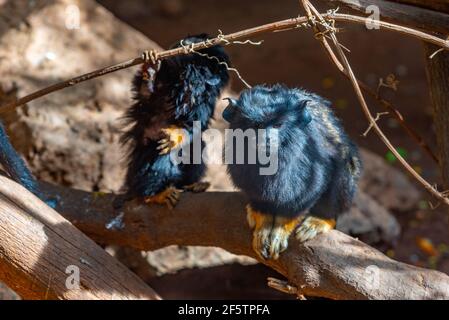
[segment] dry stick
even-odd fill
[[[3,106],[0,109],[0,114],[10,111],[20,106],[51,93],[83,82],[92,79],[114,72],[144,63],[146,60],[144,54],[142,56],[111,66],[100,69],[50,86],[35,92]],[[240,31],[227,35],[222,35],[210,40],[198,43],[192,45],[192,50],[196,51],[220,44],[228,45],[234,40],[252,37],[265,33],[283,31],[299,28],[308,21],[308,17],[298,17],[279,21],[272,23]],[[387,29],[409,35],[434,44],[443,48],[449,51],[449,41],[436,37],[420,31],[386,22],[379,21],[379,25]],[[343,21],[359,23],[365,23],[365,18],[346,14],[329,13],[322,16],[338,21]],[[183,47],[173,49],[160,52],[154,52],[154,59],[159,60],[174,56],[188,53]]]
[[[407,161],[402,157],[382,131],[373,117],[365,100],[363,94],[346,56],[340,46],[337,38],[335,34],[335,30],[330,27],[324,18],[308,0],[301,0],[302,4],[307,12],[311,10],[320,21],[321,25],[325,27],[329,34],[333,42],[339,56],[342,62],[336,63],[335,59],[332,59],[338,68],[342,67],[348,75],[355,91],[360,104],[364,113],[375,132],[408,172],[432,194],[438,199],[448,205],[449,205],[449,199],[439,192],[436,188],[431,185],[415,171]],[[326,40],[323,36],[319,38],[329,52],[329,55],[336,57],[330,46],[325,44]],[[335,14],[330,13],[329,17],[335,16]]]
[[[362,88],[369,94],[384,106],[387,110],[391,111],[390,115],[391,115],[397,119],[401,126],[410,137],[415,140],[422,149],[439,165],[439,160],[432,150],[425,141],[414,129],[407,125],[404,119],[397,109],[388,101],[384,99],[379,98],[378,94],[374,91],[366,84],[360,80],[357,80],[360,87]],[[338,58],[335,55],[332,49],[327,41],[324,37],[319,37],[318,40],[320,40],[326,52],[337,67],[346,77],[350,78],[350,75],[340,62]],[[314,20],[314,16],[306,8],[306,12],[310,21]],[[315,27],[315,34],[320,34],[320,31]],[[332,11],[328,13],[332,16]]]
[[[406,133],[435,161],[435,163],[439,164],[439,160],[428,144],[425,141],[415,130],[407,124],[402,115],[394,106],[392,103],[386,100],[379,97],[378,96],[375,91],[371,89],[368,85],[358,79],[358,84],[363,90],[374,98],[386,109],[390,111],[389,115],[394,117],[398,122]],[[339,69],[345,76],[349,77],[345,69]]]
[[[272,31],[285,31],[302,25],[306,25],[307,19],[304,17],[293,18],[234,33],[226,36],[219,29],[219,35],[214,39],[209,40],[202,43],[191,45],[189,48],[189,52],[201,49],[205,47],[220,43],[225,45],[236,44],[247,44],[258,45],[261,43],[252,42],[251,40],[241,41],[232,40],[256,35],[262,33]],[[38,91],[8,104],[0,108],[0,114],[8,112],[19,106],[56,91],[72,86],[91,79],[143,63],[146,59],[142,56],[113,66],[108,67],[59,83]],[[379,99],[372,89],[367,85],[359,80],[359,85],[367,92],[374,97],[385,107],[390,110],[392,115],[397,119],[401,126],[411,138],[415,140],[432,159],[437,163],[439,163],[438,159],[422,137],[412,128],[408,126],[399,112],[391,103],[383,99]],[[157,53],[153,53],[152,59],[156,60],[169,57],[178,54],[187,54],[185,47],[180,53],[180,48]],[[247,87],[250,87],[241,76],[236,69],[232,69]],[[348,76],[341,64],[338,69]],[[334,62],[339,64],[338,59],[333,57]],[[385,27],[389,26],[391,28],[392,24],[385,24]],[[343,17],[342,20],[347,20],[347,17]],[[408,32],[406,27],[404,32]],[[331,50],[326,51],[331,53]],[[436,42],[442,41],[441,39]]]

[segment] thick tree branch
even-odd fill
[[[24,299],[93,299],[109,300],[114,299],[158,299],[158,295],[134,274],[107,253],[62,217],[21,186],[0,175],[0,280],[4,282]],[[78,269],[80,282],[77,281]]]
[[[357,11],[366,14],[371,14],[371,11],[367,12],[367,7],[371,6],[375,6],[380,9],[380,14],[382,18],[388,21],[414,28],[418,28],[432,33],[437,32],[446,35],[449,33],[449,25],[448,23],[449,15],[445,13],[426,9],[411,5],[382,0],[324,0],[329,4],[333,5],[333,7],[339,7],[351,9],[351,12]]]
[[[252,236],[245,217],[246,200],[241,194],[232,192],[192,194],[186,192],[174,211],[170,211],[164,207],[145,205],[136,200],[119,209],[113,209],[114,195],[92,195],[88,193],[45,184],[44,188],[47,194],[60,197],[60,207],[56,209],[81,230],[98,242],[132,247],[142,250],[153,250],[174,244],[181,245],[214,246],[223,248],[233,253],[257,258],[251,247]],[[276,270],[288,278],[290,284],[298,288],[301,294],[336,299],[449,299],[449,277],[440,272],[419,268],[392,260],[373,248],[338,231],[327,234],[302,245],[292,238],[288,250],[282,254],[278,261],[260,261],[268,266]]]

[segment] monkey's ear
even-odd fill
[[[310,105],[312,101],[313,100],[306,100],[302,102],[301,103],[301,123],[304,127],[305,126],[312,121],[312,117],[308,109],[308,105]]]
[[[237,111],[238,103],[237,105],[238,101],[235,99],[231,98],[227,97],[229,98],[225,98],[222,100],[228,100],[229,104],[224,110],[222,115],[224,119],[225,120],[230,123],[233,119]]]

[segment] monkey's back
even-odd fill
[[[339,121],[334,115],[327,101],[318,96],[304,92],[304,95],[312,101],[311,105],[307,107],[310,112],[312,119],[304,130],[296,131],[294,138],[279,147],[278,154],[278,171],[271,175],[261,175],[260,170],[263,166],[259,163],[253,164],[232,164],[228,166],[228,170],[233,179],[235,185],[246,193],[254,209],[273,214],[287,216],[294,216],[309,210],[324,215],[337,215],[348,209],[353,197],[360,172],[361,166],[357,148],[345,133]]]

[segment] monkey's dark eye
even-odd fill
[[[273,125],[273,129],[274,128],[278,129],[282,127],[282,124],[280,123]]]

